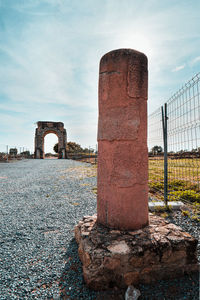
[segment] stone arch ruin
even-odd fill
[[[66,151],[66,145],[67,139],[66,130],[64,127],[64,123],[60,122],[44,121],[40,121],[38,122],[37,123],[37,127],[35,131],[35,147],[34,158],[39,159],[43,159],[45,154],[44,151],[44,139],[47,134],[52,133],[56,134],[58,138],[58,157],[59,159],[63,159],[67,158]]]

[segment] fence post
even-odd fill
[[[167,150],[168,152],[167,145],[168,141],[167,130],[167,119],[168,121],[167,112],[167,103],[164,103],[164,109],[162,105],[162,120],[163,134],[164,152],[164,201],[166,205],[167,207],[168,205],[168,159]]]
[[[7,163],[8,161],[8,154],[9,156],[8,151],[8,144],[7,147]]]
[[[95,156],[95,164],[97,164],[97,145],[96,143]]]

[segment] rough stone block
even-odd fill
[[[75,237],[79,247],[78,253],[83,265],[83,274],[86,284],[91,288],[96,290],[107,289],[114,286],[123,287],[130,285],[135,285],[139,283],[150,283],[160,279],[177,277],[186,273],[190,273],[198,270],[196,247],[197,247],[197,240],[177,226],[167,222],[161,217],[150,214],[150,221],[149,225],[142,229],[133,231],[126,231],[114,230],[97,223],[97,215],[84,217],[75,228]]]

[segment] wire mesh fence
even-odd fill
[[[149,187],[150,193],[155,195],[159,200],[181,200],[187,202],[200,202],[200,73],[198,73],[171,97],[164,105],[165,109],[159,108],[148,117],[148,136],[149,158]],[[34,157],[27,148],[0,144],[0,161],[7,161],[13,159],[20,159],[24,157],[30,158]],[[68,158],[97,164],[98,158],[98,153],[97,144],[89,147],[85,153],[79,152],[67,153]],[[165,116],[161,113],[165,110]]]
[[[162,200],[164,196],[164,176],[167,175],[167,192],[168,200],[179,200],[196,202],[200,200],[200,116],[200,73],[198,73],[166,102],[167,112],[167,169],[165,175],[164,168],[164,152],[163,125],[162,112],[161,107],[149,116],[148,136],[149,154],[149,182],[150,192],[154,194]]]

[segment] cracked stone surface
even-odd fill
[[[98,168],[97,187],[98,191],[97,196],[97,214],[98,222],[108,227],[123,230],[132,230],[139,229],[148,225],[148,160],[147,137],[147,102],[148,76],[147,57],[142,53],[132,49],[118,49],[107,53],[101,58],[99,70],[99,107],[98,130]]]
[[[123,288],[129,285],[136,285],[140,283],[150,283],[161,279],[178,277],[185,274],[189,274],[198,270],[197,257],[197,240],[178,226],[170,223],[158,216],[150,214],[150,224],[142,229],[134,231],[125,231],[113,230],[98,224],[96,215],[84,217],[75,228],[75,237],[79,247],[78,253],[83,265],[83,274],[85,281],[89,287],[96,290],[107,289],[113,285]]]

